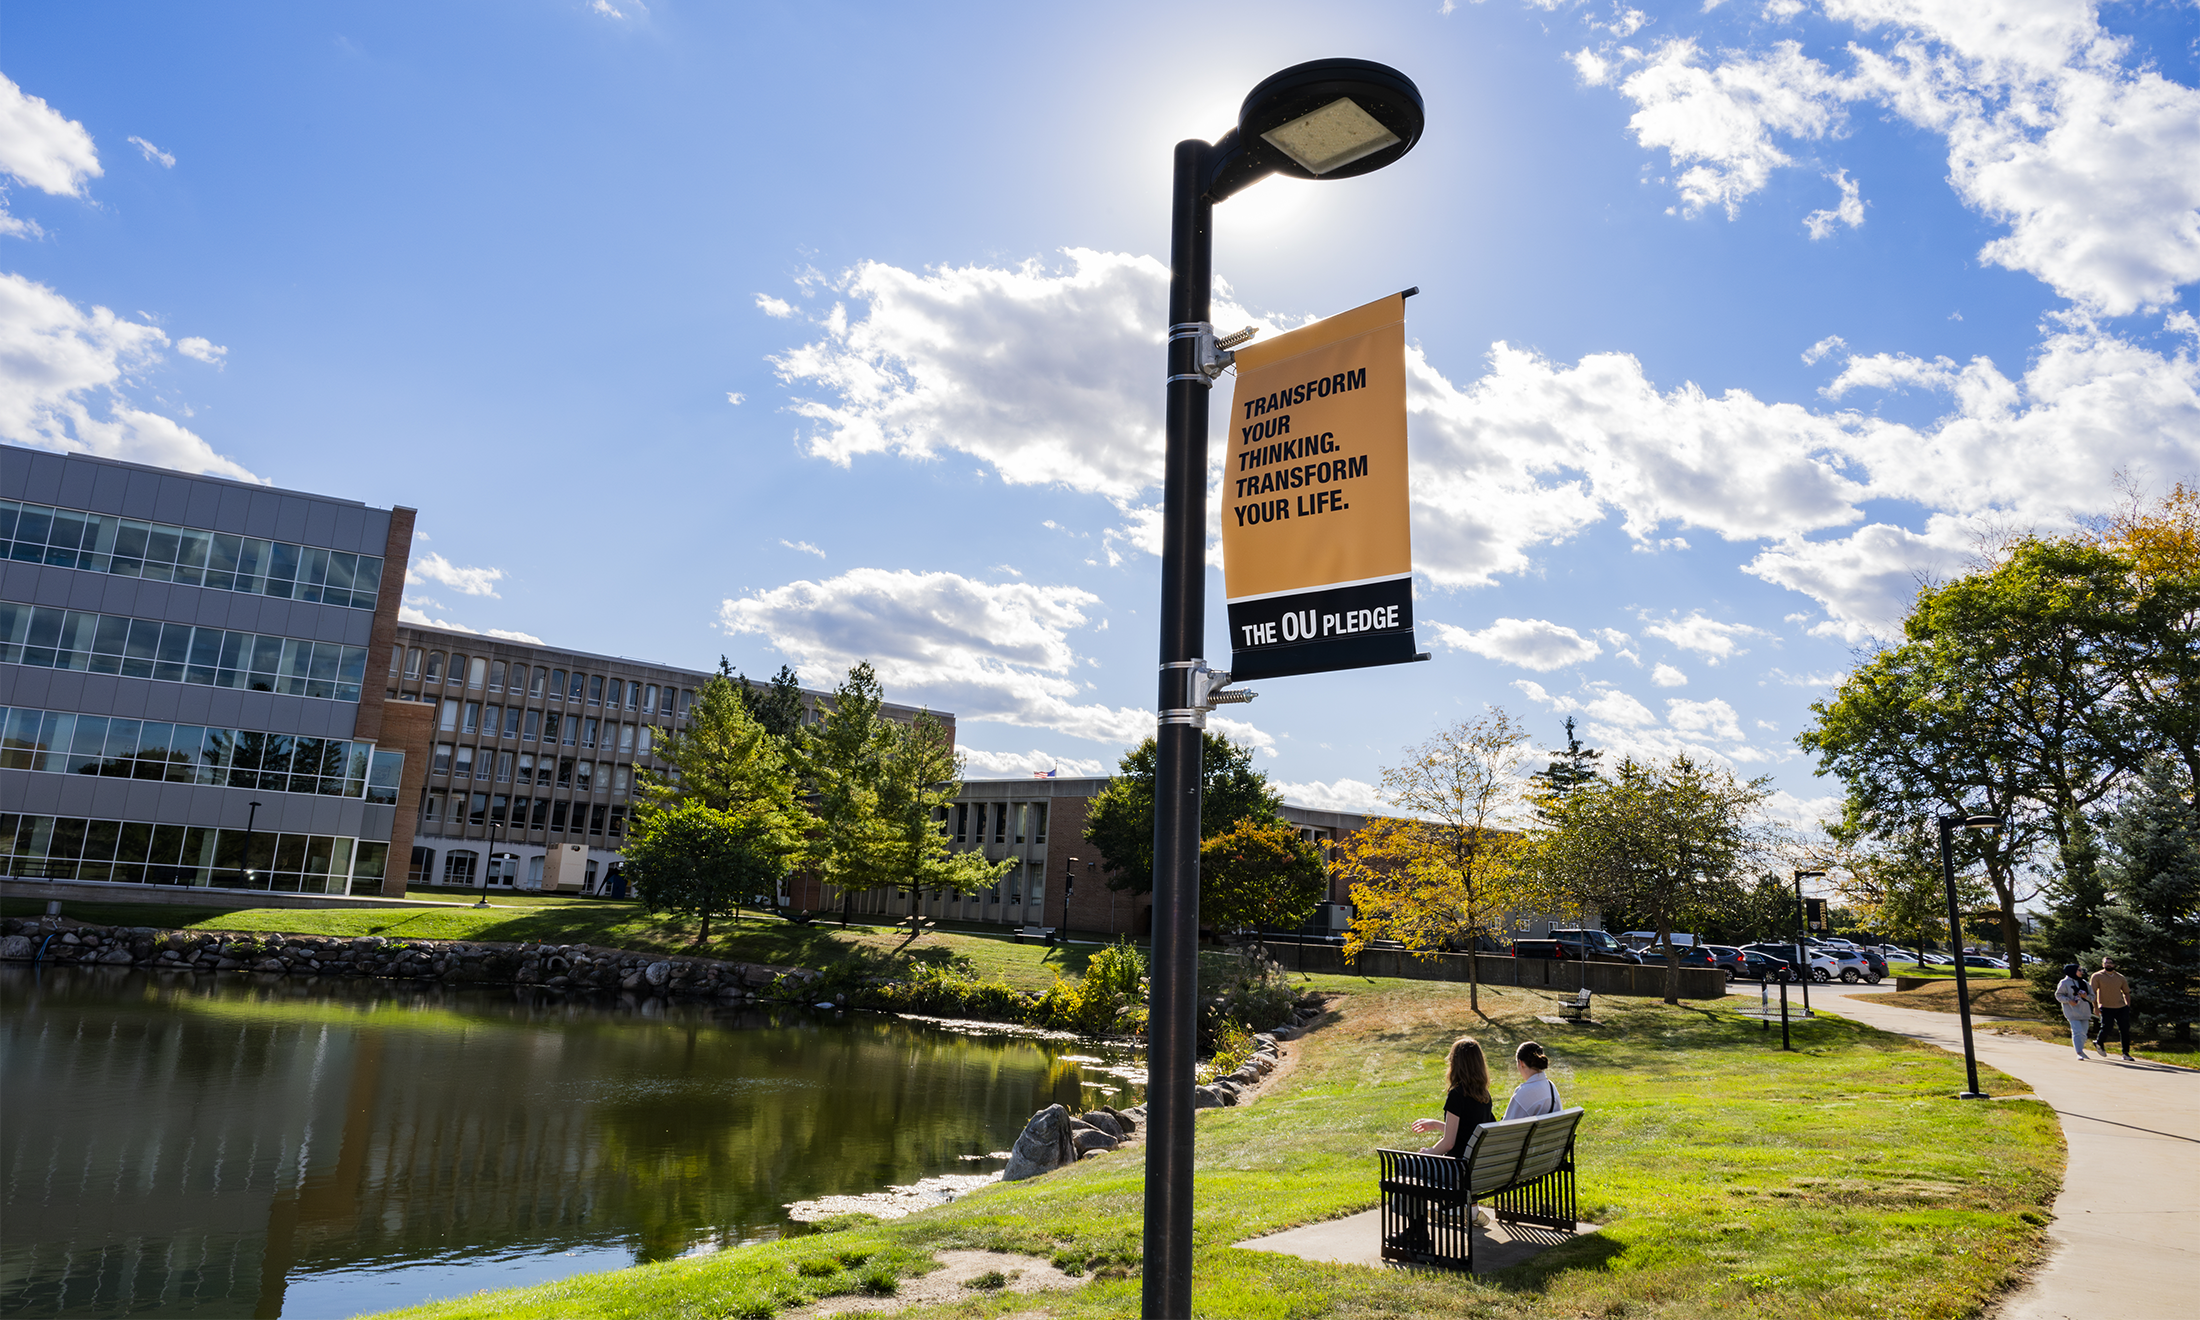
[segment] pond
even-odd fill
[[[1136,1057],[1083,1042],[983,1032],[880,1015],[547,998],[535,991],[271,977],[0,967],[0,1314],[30,1316],[344,1316],[806,1232],[785,1208],[792,1202],[879,1191],[942,1175],[988,1174],[1036,1108],[1136,1103],[1143,1093]]]

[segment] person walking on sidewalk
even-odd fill
[[[2058,983],[2054,993],[2069,1026],[2073,1045],[2080,1061],[2087,1057],[2084,1047],[2093,1012],[2093,994],[2078,963],[2064,965],[2062,978]]]
[[[2114,970],[2112,958],[2103,956],[2100,969],[2092,975],[2089,982],[2100,1021],[2098,1044],[2099,1052],[2106,1057],[2111,1026],[2115,1028],[2119,1036],[2122,1058],[2130,1062],[2130,1017],[2131,1005],[2128,982],[2124,976]]]

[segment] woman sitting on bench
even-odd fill
[[[1523,1041],[1516,1051],[1516,1066],[1522,1080],[1512,1094],[1504,1117],[1508,1120],[1558,1113],[1563,1107],[1558,1092],[1546,1073],[1550,1061],[1543,1047],[1535,1041]]]
[[[1413,1131],[1422,1134],[1441,1132],[1443,1136],[1419,1153],[1462,1156],[1476,1127],[1495,1121],[1488,1065],[1483,1050],[1475,1039],[1461,1036],[1450,1049],[1447,1073],[1447,1091],[1443,1119],[1425,1119],[1414,1122]]]

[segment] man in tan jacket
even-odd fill
[[[2115,1028],[2119,1037],[2123,1059],[2131,1061],[2129,1020],[2131,1003],[2127,979],[2113,969],[2113,958],[2103,957],[2100,970],[2091,975],[2090,983],[2100,1021],[2098,1044],[2101,1053],[2105,1056],[2111,1027]]]

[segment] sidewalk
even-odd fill
[[[2052,1253],[2030,1283],[2006,1299],[1995,1313],[1997,1320],[2167,1320],[2200,1312],[2200,1071],[2091,1056],[2081,1063],[2071,1048],[2017,1035],[1998,1035],[1974,1018],[1975,1053],[1981,1062],[2019,1079],[2058,1113],[2068,1148],[2068,1166],[2048,1231]],[[1838,1015],[1961,1053],[1960,1023],[1957,1015],[1858,1002],[1830,993],[1813,1005],[1823,1014]]]

